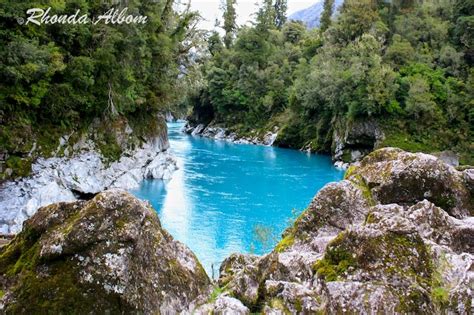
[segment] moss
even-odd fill
[[[297,298],[294,303],[295,310],[300,313],[303,311],[303,304],[301,300]]]
[[[376,222],[376,220],[375,215],[371,212],[372,213],[368,213],[365,219],[365,224],[372,224]]]
[[[431,293],[433,301],[438,304],[445,305],[449,303],[449,292],[446,288],[442,287],[437,287],[432,289],[432,293]]]
[[[356,267],[357,263],[349,249],[346,245],[345,240],[345,233],[343,232],[338,235],[328,246],[325,254],[323,258],[318,261],[313,265],[313,269],[316,273],[327,281],[335,281],[339,279],[339,277],[348,271],[349,267]]]
[[[121,157],[122,153],[122,149],[117,143],[115,139],[109,134],[108,133],[106,137],[105,135],[105,139],[99,142],[98,147],[106,162],[111,162],[116,161]]]
[[[446,269],[452,268],[444,254],[442,254],[439,259],[436,265],[436,270],[433,271],[431,282],[432,289],[431,290],[431,296],[432,300],[439,308],[443,309],[449,305],[449,289],[446,287],[442,277],[442,272]]]
[[[474,169],[474,166],[472,165],[459,165],[461,166],[457,166],[456,169],[457,170],[462,172],[462,171],[470,169]]]
[[[389,277],[393,276],[397,277],[402,276],[411,280],[418,285],[426,289],[430,287],[433,270],[433,266],[429,250],[419,235],[400,235],[394,232],[390,232],[385,235],[371,238],[358,245],[363,255],[358,256],[358,263],[365,268],[370,268],[375,263],[382,263],[378,268],[382,268],[384,273]]]
[[[211,293],[211,294],[209,298],[209,303],[213,303],[217,300],[218,296],[222,294],[224,291],[224,289],[217,286],[216,286]]]
[[[398,295],[399,299],[399,303],[395,309],[397,313],[406,314],[421,314],[426,313],[426,309],[422,307],[429,304],[429,298],[423,292],[420,288],[415,287],[411,287],[405,290],[399,290]]]
[[[439,147],[428,142],[420,142],[416,140],[412,135],[402,132],[392,132],[388,133],[386,137],[380,146],[383,147],[396,147],[409,152],[433,152],[438,151]]]
[[[294,244],[295,240],[294,235],[293,233],[290,233],[287,235],[276,245],[275,250],[276,252],[280,253],[284,251],[288,248]]]
[[[6,167],[11,169],[13,170],[12,175],[12,177],[23,177],[27,176],[31,173],[31,169],[32,159],[30,158],[22,158],[18,156],[10,156],[6,161]]]
[[[65,133],[65,130],[62,130],[56,126],[49,125],[47,126],[43,126],[39,127],[39,131],[37,135],[36,134],[37,146],[38,150],[41,156],[45,157],[49,157],[53,156],[59,145],[59,140],[63,133]]]
[[[354,172],[357,168],[356,166],[352,165],[351,164],[347,170],[344,176],[344,179],[349,179],[350,177]]]
[[[19,314],[35,314],[39,313],[50,314],[79,314],[110,310],[128,309],[117,296],[105,294],[101,291],[101,296],[97,296],[98,290],[94,289],[91,285],[87,286],[80,284],[76,276],[79,272],[78,267],[71,258],[66,256],[54,261],[48,261],[48,268],[44,269],[42,265],[43,261],[40,257],[40,251],[39,234],[34,230],[25,226],[23,231],[15,237],[10,244],[0,250],[0,272],[8,278],[9,288],[15,298],[15,302],[7,306],[6,313]],[[88,302],[93,299],[101,302],[94,305]],[[98,305],[104,306],[102,310],[92,309]]]
[[[456,200],[455,196],[451,195],[442,194],[438,194],[436,195],[431,197],[430,200],[432,202],[437,206],[445,210],[447,210],[451,209],[456,206]]]
[[[35,243],[34,245],[29,248],[25,249],[21,254],[19,258],[15,263],[15,264],[10,266],[7,270],[7,275],[15,275],[25,270],[30,270],[36,267],[39,259],[40,248],[39,243]]]
[[[284,314],[286,315],[290,315],[291,313],[289,309],[285,306],[283,301],[282,300],[277,298],[273,298],[269,303],[272,308],[279,310]]]
[[[369,187],[361,175],[357,174],[352,176],[351,177],[350,181],[361,191],[362,195],[366,201],[367,201],[370,206],[374,206],[376,203]]]
[[[352,162],[352,158],[351,151],[348,149],[346,149],[343,151],[343,155],[341,156],[341,160],[346,163],[348,163]]]
[[[78,282],[76,276],[79,272],[78,268],[70,258],[49,263],[48,268],[48,276],[43,276],[37,273],[36,270],[29,270],[21,274],[19,285],[13,288],[16,300],[17,302],[8,306],[7,313],[31,313],[81,314],[95,312],[105,312],[107,309],[113,313],[128,309],[131,310],[130,306],[126,305],[116,294],[105,294],[102,288],[96,287],[94,284],[86,286]],[[89,302],[94,299],[94,303]]]
[[[327,281],[333,281],[340,280],[348,272],[350,267],[366,270],[381,272],[390,277],[405,277],[413,281],[418,285],[428,289],[431,285],[431,278],[433,270],[433,266],[428,249],[421,238],[416,235],[402,235],[392,232],[379,236],[371,237],[363,237],[354,232],[344,232],[339,234],[337,238],[330,242],[323,258],[314,264],[313,269],[316,273]]]
[[[30,269],[34,267],[38,261],[39,247],[37,243],[38,235],[34,230],[25,227],[23,231],[19,234],[7,245],[0,250],[0,273],[10,276],[18,273],[26,269]]]

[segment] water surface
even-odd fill
[[[139,189],[131,192],[140,198],[149,200],[158,212],[162,225],[176,238],[191,248],[210,275],[216,274],[221,261],[234,252],[262,254],[273,246],[292,219],[307,206],[317,191],[328,182],[340,180],[344,174],[333,166],[328,156],[312,155],[293,150],[251,145],[237,144],[187,135],[181,132],[184,123],[168,123],[170,145],[172,152],[177,159],[179,168],[170,181],[152,180],[145,180]]]

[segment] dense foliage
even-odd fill
[[[178,100],[183,94],[180,77],[181,66],[189,48],[183,43],[189,40],[189,26],[196,18],[195,14],[188,11],[178,14],[173,10],[173,0],[89,1],[85,0],[27,1],[4,0],[0,2],[0,153],[7,156],[7,166],[14,168],[27,155],[36,141],[43,154],[48,154],[47,146],[56,147],[59,136],[89,125],[92,120],[105,118],[109,120],[116,116],[138,119],[151,116]],[[33,8],[46,9],[51,6],[50,14],[71,15],[80,10],[79,16],[86,14],[92,18],[104,14],[112,8],[121,9],[128,7],[127,14],[147,16],[147,24],[114,24],[102,22],[95,24],[64,24],[20,25],[16,19],[27,17],[26,10]]]
[[[473,164],[474,100],[474,27],[474,2],[467,0],[418,1],[398,1],[346,0],[333,21],[329,19],[335,1],[325,1],[322,29],[308,30],[298,22],[288,21],[281,26],[276,18],[279,1],[263,1],[254,25],[240,28],[233,43],[224,48],[216,33],[209,40],[211,56],[204,67],[208,85],[192,98],[196,113],[244,133],[256,127],[268,130],[275,125],[282,127],[277,140],[280,145],[300,148],[309,145],[313,151],[330,152],[334,128],[344,123],[369,119],[377,121],[387,135],[383,145],[397,146],[407,150],[432,152],[450,149],[460,153],[462,162]]]

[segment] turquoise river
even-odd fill
[[[217,275],[219,266],[223,259],[235,252],[263,254],[274,246],[283,231],[301,211],[305,209],[316,193],[320,189],[328,182],[341,180],[343,173],[335,168],[328,156],[309,154],[293,150],[262,146],[239,144],[191,136],[181,132],[184,123],[169,123],[168,128],[171,151],[177,159],[179,168],[170,181],[154,180],[144,181],[139,189],[131,191],[138,197],[149,201],[158,212],[162,225],[177,239],[187,245],[197,256],[210,276]]]

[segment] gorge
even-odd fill
[[[259,0],[253,11],[236,0],[205,0],[222,14],[213,26],[202,30],[202,12],[195,11],[192,1],[162,0],[82,0],[28,1],[0,0],[0,314],[187,314],[207,315],[260,314],[270,315],[341,314],[474,314],[474,2],[470,0],[320,0],[304,13],[291,16],[293,0]],[[120,12],[137,18],[136,23],[119,23]],[[44,11],[43,23],[27,19]],[[247,18],[237,15],[248,10]]]
[[[409,313],[445,314],[449,313],[470,314],[472,309],[474,274],[474,230],[473,213],[474,174],[471,169],[459,171],[431,155],[408,153],[392,147],[373,152],[348,170],[343,181],[326,185],[315,197],[307,208],[283,234],[282,238],[270,253],[260,256],[235,253],[221,263],[218,281],[213,283],[193,253],[165,231],[150,204],[140,201],[124,191],[111,190],[100,193],[90,200],[55,204],[42,208],[24,224],[23,229],[10,243],[0,249],[0,309],[7,313],[28,313],[34,311],[70,313],[109,312],[124,314],[131,312],[172,314],[176,313],[213,314],[247,314],[257,312],[266,314],[339,312],[400,314]]]
[[[162,225],[177,239],[191,248],[197,256],[210,276],[218,274],[218,267],[224,259],[234,252],[262,254],[274,246],[282,232],[307,205],[317,191],[329,182],[342,180],[343,172],[334,167],[329,156],[302,153],[295,150],[245,144],[235,144],[231,142],[188,135],[183,132],[184,123],[168,123],[170,148],[170,152],[177,160],[177,170],[173,172],[171,180],[146,180],[139,189],[130,190],[140,199],[148,200],[158,212]]]

